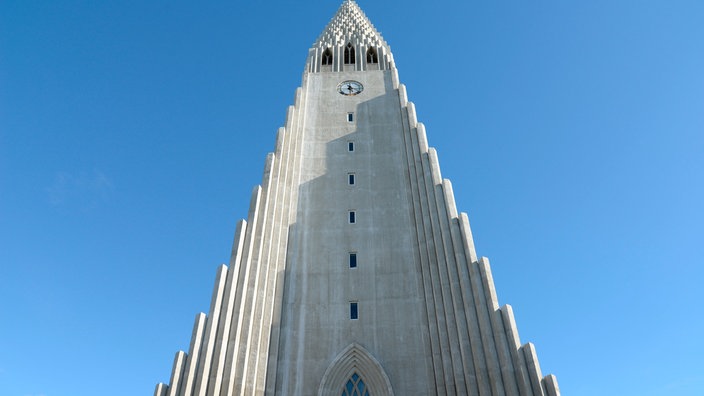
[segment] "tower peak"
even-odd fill
[[[247,394],[256,396],[295,395],[406,395],[410,394],[560,396],[555,376],[543,377],[533,343],[521,344],[511,306],[499,306],[488,259],[477,257],[467,214],[458,213],[450,181],[442,178],[436,150],[428,146],[425,129],[399,80],[388,46],[354,1],[345,0],[309,52],[308,66],[283,126],[278,131],[274,151],[267,156],[262,183],[253,190],[247,219],[238,223],[229,267],[219,266],[209,313],[197,315],[188,354],[179,351],[174,362],[170,384],[158,384],[154,396]]]
[[[345,0],[340,6],[335,14],[313,45],[310,50],[307,67],[308,72],[355,70],[359,71],[366,70],[384,70],[393,68],[393,57],[387,43],[354,0]],[[345,55],[345,48],[353,48],[355,53],[360,55],[353,60]]]

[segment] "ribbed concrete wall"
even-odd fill
[[[209,313],[196,316],[189,353],[179,352],[174,361],[170,384],[158,384],[154,396],[339,394],[352,372],[362,376],[373,395],[398,394],[557,396],[560,392],[554,375],[542,376],[533,344],[521,345],[511,306],[499,307],[488,259],[476,255],[467,214],[457,212],[451,182],[442,178],[437,152],[428,145],[424,127],[398,78],[388,46],[353,2],[345,2],[311,51],[303,81],[276,137],[275,151],[267,156],[262,184],[254,189],[247,218],[238,224],[229,265],[218,268]],[[328,71],[320,68],[320,52],[333,47],[336,59],[348,42],[360,51],[372,45],[379,49],[379,67],[369,68],[359,55],[356,67],[337,64]],[[337,85],[346,80],[358,81],[365,89],[357,96],[340,95]],[[348,268],[350,252],[356,253],[358,268]],[[355,303],[360,317],[350,318],[351,302]],[[349,221],[349,212],[355,211],[355,223]],[[350,185],[349,174],[355,174],[355,183]]]

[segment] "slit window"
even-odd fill
[[[353,152],[354,150],[354,142],[350,142],[352,141],[348,142],[348,151]]]
[[[354,113],[351,112],[347,114],[347,121],[349,122],[353,122],[354,120]]]
[[[350,319],[355,320],[359,319],[358,304],[357,302],[350,302]]]
[[[349,223],[352,224],[356,223],[356,212],[354,211],[349,211]]]
[[[355,185],[355,175],[354,173],[350,173],[349,175],[348,173],[348,184],[351,185]]]
[[[357,255],[358,254],[350,252],[352,253],[349,253],[349,267],[352,268],[356,268],[357,266]]]

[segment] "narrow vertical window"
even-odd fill
[[[355,62],[355,50],[351,43],[348,43],[345,48],[344,51],[344,64],[354,64]]]
[[[356,212],[354,211],[349,211],[349,223],[354,224],[352,223],[356,223]]]
[[[350,173],[349,175],[348,173],[348,184],[351,185],[355,185],[355,175],[354,173]]]
[[[350,142],[352,141],[348,142],[348,151],[353,152],[355,148],[354,146],[354,142]]]
[[[354,118],[353,113],[351,112],[347,114],[347,121],[349,122],[353,122]]]
[[[352,268],[356,268],[357,266],[357,254],[355,253],[349,253],[349,267]]]
[[[378,56],[376,51],[374,47],[370,47],[367,52],[366,57],[368,65],[369,64],[374,64],[378,63]]]
[[[356,302],[350,302],[350,319],[355,320],[357,320],[359,316],[358,307],[358,303]]]
[[[330,48],[328,48],[323,52],[322,57],[322,65],[332,65],[333,56]]]

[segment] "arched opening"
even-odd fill
[[[342,391],[341,396],[371,396],[362,378],[355,372],[348,380],[344,387]]]
[[[322,57],[322,65],[332,65],[333,60],[333,56],[332,52],[330,48],[328,48],[323,52]]]
[[[376,51],[374,47],[370,47],[367,52],[366,55],[366,59],[368,64],[374,64],[378,63],[378,56]]]
[[[347,347],[330,363],[323,376],[318,392],[318,396],[336,395],[347,396],[395,396],[390,381],[380,363],[364,348],[360,344],[353,343]]]
[[[344,51],[344,64],[355,64],[355,50],[351,43],[348,43],[345,48]]]

